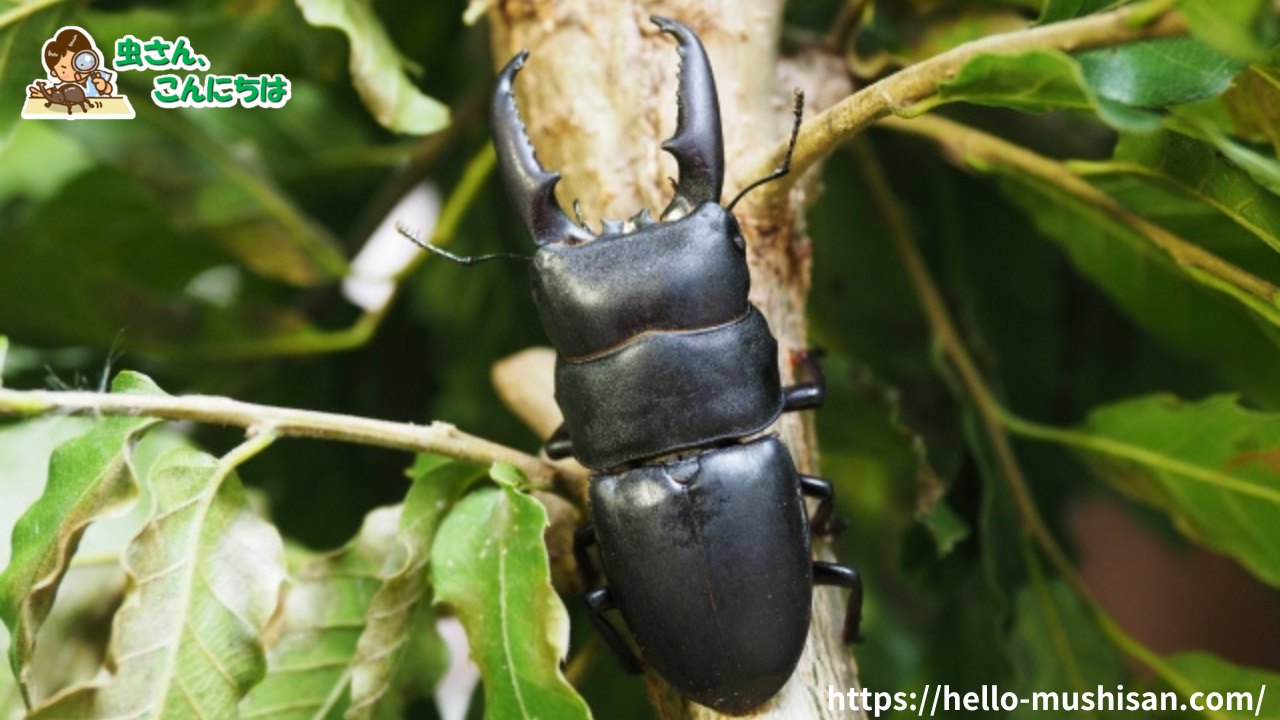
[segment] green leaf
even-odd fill
[[[125,172],[163,201],[163,223],[197,232],[196,237],[238,258],[245,267],[264,277],[301,287],[317,286],[339,277],[347,270],[345,256],[332,232],[307,214],[264,165],[260,145],[211,121],[144,104],[135,119],[124,123],[80,123],[59,132],[84,154]],[[111,197],[104,197],[95,204],[105,215],[112,212]],[[244,236],[256,232],[258,243],[250,245]],[[146,86],[124,90],[137,93]],[[274,112],[288,112],[287,106]]]
[[[7,354],[9,343],[7,336],[0,335],[0,387],[3,387],[3,374],[6,356]]]
[[[1280,198],[1263,188],[1247,173],[1222,158],[1210,144],[1178,133],[1164,132],[1152,134],[1122,133],[1112,162],[1080,164],[1074,167],[1087,176],[1102,174],[1129,174],[1154,181],[1210,206],[1252,233],[1280,253]]]
[[[1218,150],[1239,167],[1246,172],[1259,184],[1271,192],[1280,195],[1280,161],[1273,157],[1268,157],[1237,142],[1216,126],[1203,120],[1194,120],[1191,124],[1197,131],[1216,146]]]
[[[1215,396],[1199,402],[1183,402],[1169,396],[1150,396],[1103,407],[1090,414],[1081,430],[1085,436],[1071,443],[1084,460],[1114,486],[1165,511],[1184,534],[1238,560],[1266,583],[1280,587],[1280,414],[1251,411],[1240,406],[1233,396]]]
[[[41,418],[30,421],[0,425],[0,469],[0,496],[5,499],[0,505],[0,565],[8,564],[10,557],[9,537],[23,510],[38,499],[47,480],[48,458],[56,447],[89,429],[93,424],[91,420],[79,418]],[[25,715],[26,709],[21,691],[13,673],[6,669],[0,671],[0,720],[17,720]],[[4,624],[0,622],[0,652],[8,656],[11,638]],[[37,682],[43,680],[36,663],[30,673]]]
[[[1041,692],[1060,697],[1065,693],[1082,693],[1096,690],[1099,684],[1112,689],[1127,678],[1123,661],[1076,596],[1063,581],[1051,582],[1036,572],[1032,583],[1018,594],[1015,606],[1015,624],[1011,634],[1019,667],[1024,670],[1021,696],[1030,698],[1032,693]],[[1123,717],[1125,712],[1103,712],[1098,717]]]
[[[1074,18],[1094,13],[1117,4],[1115,0],[1045,0],[1041,15],[1037,24],[1046,24]]]
[[[266,658],[261,636],[277,612],[286,576],[283,545],[275,528],[254,513],[234,469],[269,444],[273,437],[264,433],[254,437],[220,460],[188,448],[176,449],[157,461],[148,480],[156,503],[150,520],[127,549],[124,565],[131,581],[124,603],[116,615],[108,657],[109,678],[68,690],[33,710],[30,719],[55,718],[232,718],[245,693],[266,674]]]
[[[368,328],[331,332],[320,329],[275,286],[264,287],[232,263],[232,258],[205,244],[194,242],[173,225],[169,210],[128,175],[113,168],[98,167],[71,180],[53,199],[27,209],[25,222],[0,244],[0,326],[18,336],[63,343],[94,343],[107,348],[121,338],[125,347],[163,354],[170,358],[206,357],[229,358],[315,351],[337,345],[348,347],[364,338]],[[214,305],[190,290],[191,284],[211,272],[223,271],[218,279],[233,296],[226,307]],[[102,204],[95,213],[65,211],[84,196]]]
[[[939,95],[945,100],[1013,108],[1021,111],[1039,113],[1062,108],[1093,109],[1096,104],[1074,59],[1060,51],[1039,49],[1011,55],[983,54],[971,59],[953,79],[939,83]]]
[[[240,719],[293,720],[318,720],[335,716],[348,705],[352,663],[371,601],[383,582],[382,571],[400,550],[397,536],[401,507],[381,508],[368,514],[357,536],[343,549],[322,555],[300,568],[291,579],[279,629],[280,637],[270,649],[266,679],[251,690],[240,706]]]
[[[1267,48],[1275,33],[1275,19],[1270,10],[1270,3],[1266,0],[1233,0],[1229,3],[1218,0],[1182,0],[1178,6],[1178,10],[1186,20],[1193,35],[1218,52],[1243,60],[1256,60],[1266,55]]]
[[[1276,50],[1270,63],[1252,66],[1236,77],[1231,89],[1221,97],[1221,101],[1234,124],[1233,133],[1247,141],[1261,144],[1270,143],[1273,149],[1273,155],[1280,155],[1280,124],[1274,120],[1280,116],[1280,50]]]
[[[1091,109],[1114,128],[1132,131],[1152,131],[1165,122],[1154,110],[1215,96],[1225,92],[1244,64],[1221,54],[1190,38],[1175,38],[1140,42],[1071,55],[1055,50],[1037,49],[1015,54],[983,54],[975,56],[950,80],[939,83],[939,98],[944,101],[962,101],[1038,113],[1058,109]]]
[[[27,0],[11,5],[5,4],[0,12],[0,154],[4,151],[21,119],[22,107],[27,96],[27,87],[37,80],[46,78],[49,74],[41,59],[41,50],[45,42],[54,35],[67,16],[64,7],[39,0]]]
[[[1162,108],[1218,95],[1228,88],[1233,77],[1245,67],[1245,63],[1224,55],[1193,38],[1165,38],[1088,51],[1074,55],[1086,80],[1096,95],[1124,106],[1149,109]]]
[[[442,520],[465,490],[484,475],[484,468],[466,463],[442,462],[440,458],[425,456],[420,458],[410,474],[416,480],[406,498],[397,536],[402,547],[400,559],[372,600],[367,615],[367,625],[361,635],[352,670],[351,705],[345,716],[349,720],[371,719],[380,706],[399,699],[391,695],[411,644],[405,640],[435,630],[428,621],[433,619],[428,571],[432,545]],[[417,677],[412,686],[420,687],[425,683]]]
[[[560,663],[567,653],[569,625],[566,610],[550,584],[548,558],[543,536],[548,520],[542,504],[502,483],[498,488],[485,488],[465,496],[445,519],[432,550],[431,570],[437,603],[449,606],[463,624],[470,642],[472,658],[480,668],[484,684],[486,719],[590,718],[588,707],[561,674]]]
[[[384,127],[397,132],[422,135],[433,133],[447,126],[451,120],[448,108],[438,101],[421,93],[405,75],[408,63],[395,48],[385,29],[373,12],[371,4],[357,0],[296,0],[307,22],[314,26],[336,28],[346,34],[351,44],[350,67],[353,82],[366,106]]]
[[[131,462],[131,446],[139,435],[159,421],[149,418],[114,417],[101,420],[89,432],[58,447],[50,460],[49,479],[43,494],[18,521],[13,530],[10,562],[0,577],[0,615],[12,634],[9,661],[26,697],[30,700],[30,663],[41,624],[47,618],[61,582],[80,539],[91,523],[127,512],[139,495],[139,488]],[[143,375],[125,372],[118,375],[112,386],[113,393],[157,395],[165,394]]]
[[[1219,693],[1223,701],[1222,710],[1206,713],[1212,718],[1224,720],[1235,718],[1260,718],[1264,720],[1280,720],[1280,700],[1276,700],[1275,693],[1280,687],[1280,675],[1273,670],[1239,666],[1205,652],[1185,652],[1168,657],[1160,673],[1161,678],[1173,684],[1185,700],[1189,701],[1194,693],[1206,693],[1196,701],[1203,707],[1211,698],[1205,697],[1212,692]],[[1230,712],[1226,710],[1228,700],[1236,709]],[[1264,692],[1264,686],[1272,691],[1269,695]]]
[[[91,166],[93,162],[75,144],[67,142],[64,136],[45,122],[24,122],[18,126],[9,145],[0,150],[0,202],[8,201],[12,198],[21,197],[37,201],[44,201],[54,197],[65,184]]]
[[[1002,189],[1028,216],[1040,232],[1061,244],[1079,270],[1100,286],[1123,310],[1141,326],[1181,353],[1214,362],[1229,379],[1269,402],[1280,403],[1280,387],[1276,386],[1274,369],[1280,361],[1280,348],[1258,323],[1259,318],[1272,325],[1277,325],[1275,300],[1267,301],[1220,277],[1210,275],[1191,263],[1180,263],[1139,230],[1116,215],[1047,182],[1011,172]]]

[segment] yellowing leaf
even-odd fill
[[[240,720],[318,720],[329,717],[348,702],[348,689],[357,642],[363,632],[369,604],[383,582],[382,569],[397,552],[396,533],[401,512],[399,506],[371,511],[355,539],[343,549],[319,556],[301,568],[291,580],[277,639],[269,653],[267,678],[250,692],[240,707]]]
[[[379,19],[374,15],[371,3],[360,0],[296,0],[307,22],[315,26],[336,28],[346,34],[351,44],[350,70],[354,84],[366,106],[383,126],[396,132],[425,135],[438,131],[450,123],[450,114],[447,106],[419,91],[405,74],[407,62],[396,49]]]
[[[422,456],[410,474],[416,480],[406,499],[399,523],[398,538],[402,548],[399,562],[384,578],[384,583],[372,600],[367,613],[367,624],[360,638],[352,672],[351,705],[346,714],[347,720],[366,720],[375,716],[375,711],[387,701],[397,673],[411,648],[412,638],[425,632],[434,633],[434,628],[422,628],[423,620],[431,617],[431,591],[427,569],[432,545],[443,518],[454,506],[462,492],[485,474],[482,467],[466,463],[450,462],[431,456]]]
[[[28,673],[39,629],[48,616],[60,584],[78,544],[91,523],[127,512],[140,492],[131,463],[131,446],[140,434],[158,421],[148,418],[105,418],[84,434],[58,447],[50,460],[49,478],[43,495],[22,516],[13,529],[11,561],[0,576],[0,617],[11,630],[10,663],[28,701],[32,701]],[[115,393],[164,394],[147,377],[132,373],[121,373],[112,385]]]
[[[129,546],[124,562],[130,582],[125,601],[115,617],[107,665],[115,670],[107,679],[70,689],[31,711],[30,720],[61,718],[235,718],[238,701],[265,675],[266,663],[261,635],[276,613],[285,576],[283,545],[275,528],[254,514],[233,469],[271,442],[271,435],[258,435],[220,460],[187,448],[178,448],[157,461],[149,477],[155,505],[150,521]]]

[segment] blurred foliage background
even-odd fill
[[[1280,669],[1280,325],[1280,55],[1273,48],[1276,10],[1269,2],[1186,2],[1195,37],[1073,56],[1047,52],[971,65],[942,90],[952,127],[875,129],[828,158],[821,195],[807,218],[813,248],[812,339],[826,350],[831,396],[817,420],[825,477],[835,480],[848,529],[835,540],[838,557],[863,569],[869,591],[866,643],[857,650],[862,682],[875,690],[912,691],[932,682],[970,691],[989,683],[1008,691],[1114,688],[1254,691]],[[470,433],[535,453],[539,440],[501,405],[488,380],[493,361],[544,341],[522,267],[497,263],[470,270],[431,260],[397,278],[397,296],[386,307],[367,312],[342,293],[350,262],[386,219],[429,224],[427,216],[394,217],[397,201],[426,180],[446,205],[437,239],[463,254],[526,250],[527,243],[492,172],[483,112],[492,77],[485,21],[464,25],[465,3],[196,0],[178,4],[112,1],[0,3],[0,331],[9,338],[4,387],[100,389],[119,368],[143,371],[171,394],[197,393],[406,422],[447,421]],[[1257,642],[1192,648],[1118,630],[1034,548],[985,417],[997,413],[1033,500],[1070,562],[1095,579],[1080,514],[1103,503],[1183,558],[1206,546],[1235,566],[1215,609],[1195,618],[1210,638],[1241,592],[1257,597]],[[153,71],[119,74],[138,116],[130,122],[31,122],[18,117],[27,84],[45,76],[37,50],[64,24],[87,28],[108,56],[114,37],[186,37],[219,74],[283,73],[293,84],[284,109],[163,110],[149,101]],[[1116,3],[1055,0],[842,3],[838,0],[798,0],[788,4],[784,51],[835,44],[858,85],[979,36],[1101,11]],[[277,443],[239,473],[300,557],[345,545],[375,508],[403,501],[408,490],[403,452],[294,439]],[[49,451],[86,425],[68,419],[0,425],[0,528],[4,534],[39,493]],[[574,676],[597,718],[650,717],[641,683],[623,677],[597,646]],[[903,243],[915,245],[991,397],[974,396],[918,298],[921,274],[903,263]],[[189,443],[221,456],[241,441],[241,430],[182,424],[156,445]],[[573,658],[593,642],[581,606],[572,597]],[[1030,169],[1016,153],[982,140],[997,137],[1044,162]],[[90,664],[106,628],[101,617],[85,641]],[[1144,567],[1133,567],[1120,594],[1146,587]],[[434,705],[418,700],[405,716],[436,717]],[[17,692],[0,679],[0,718]],[[1176,611],[1186,587],[1158,592]],[[353,75],[353,47],[374,60]],[[851,5],[861,23],[839,32]]]

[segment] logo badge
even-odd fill
[[[77,26],[65,26],[43,45],[41,56],[42,64],[47,72],[47,78],[34,81],[27,89],[27,95],[21,116],[26,119],[131,119],[136,115],[127,97],[119,92],[116,73],[107,69],[103,57],[89,33]]]

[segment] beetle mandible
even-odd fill
[[[782,412],[817,408],[824,399],[824,381],[812,355],[801,359],[809,381],[786,387],[781,386],[777,343],[761,313],[748,300],[749,280],[744,237],[731,209],[720,204],[725,164],[719,104],[709,61],[698,37],[682,23],[654,16],[653,23],[677,40],[680,56],[677,133],[662,145],[676,160],[679,173],[674,198],[656,221],[645,209],[626,221],[605,220],[598,236],[580,219],[571,221],[554,198],[559,174],[546,171],[537,160],[516,106],[512,83],[529,55],[521,51],[500,73],[492,99],[491,120],[500,173],[514,206],[538,247],[531,264],[533,293],[544,328],[556,348],[555,395],[566,421],[546,444],[551,458],[573,456],[593,471],[589,484],[589,522],[575,536],[575,554],[587,584],[586,601],[594,624],[625,668],[638,673],[642,662],[605,613],[618,609],[646,662],[685,697],[725,713],[743,714],[772,698],[793,673],[807,638],[814,585],[837,585],[851,590],[843,631],[846,642],[858,639],[862,600],[860,574],[848,566],[812,560],[811,530],[824,530],[833,505],[833,488],[826,480],[799,474],[785,445],[766,430]],[[427,249],[466,264],[510,255],[462,258],[420,242]],[[748,186],[742,194],[789,171],[790,150],[782,168]],[[606,585],[587,550],[597,544]],[[820,499],[812,519],[807,517],[804,496]],[[803,100],[798,94],[793,149]]]

